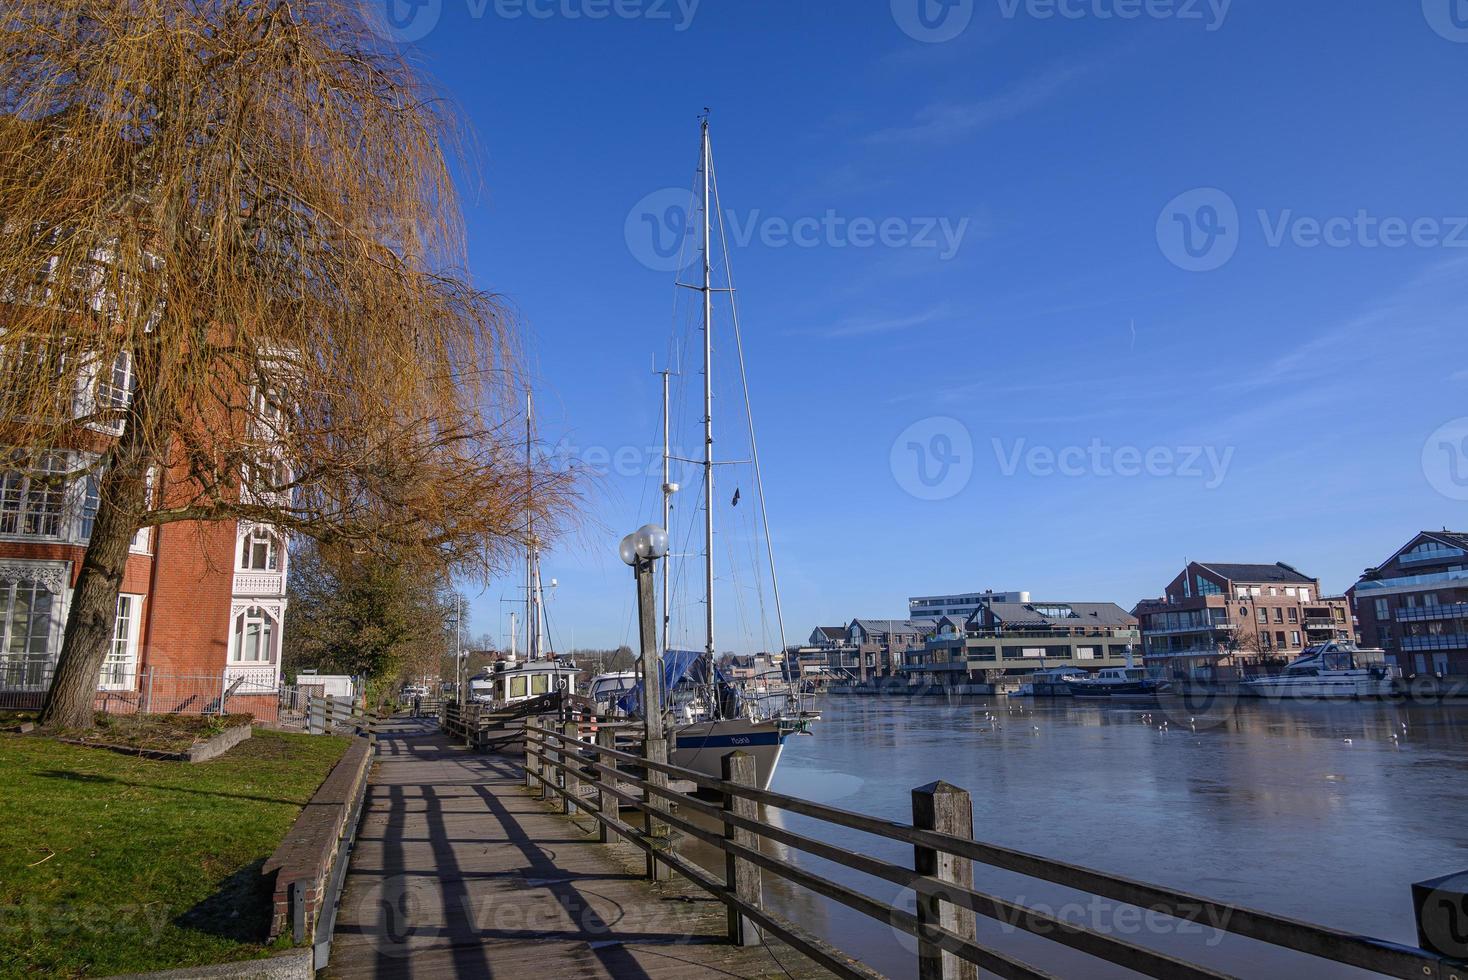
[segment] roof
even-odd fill
[[[919,618],[908,620],[882,619],[858,619],[853,620],[853,624],[870,634],[918,635],[937,626],[937,620],[928,618]]]
[[[1468,550],[1468,532],[1449,531],[1443,528],[1442,530],[1425,530],[1417,533],[1405,544],[1390,556],[1380,567],[1387,565],[1398,558],[1420,540],[1425,537],[1437,540],[1452,547]]]
[[[843,626],[836,626],[832,627],[826,626],[822,626],[817,629],[827,637],[831,639],[842,639],[846,637],[847,633],[847,627]]]
[[[1267,564],[1196,562],[1200,566],[1208,569],[1232,582],[1256,583],[1313,584],[1315,580],[1284,563]]]
[[[1050,626],[1062,628],[1097,627],[1131,627],[1137,625],[1137,619],[1116,603],[1035,601],[1028,604],[1012,603],[991,603],[987,608],[999,622],[1008,627],[1045,627]],[[1062,606],[1068,607],[1075,615],[1065,616],[1051,616],[1039,610]],[[970,619],[979,619],[982,615],[982,609]]]

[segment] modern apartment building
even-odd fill
[[[1030,601],[1030,594],[1026,592],[998,592],[987,591],[946,595],[909,597],[909,619],[935,619],[945,616],[965,620],[988,602],[1026,603]]]
[[[1140,622],[1145,657],[1150,665],[1171,665],[1183,671],[1190,663],[1227,664],[1234,666],[1291,658],[1312,644],[1329,640],[1355,640],[1355,629],[1347,599],[1322,597],[1320,581],[1285,563],[1253,564],[1191,562],[1166,588],[1163,598],[1141,601],[1133,611]]]
[[[910,658],[904,672],[926,682],[944,683],[995,682],[1005,675],[1027,674],[1044,668],[1072,665],[1088,669],[1123,665],[1140,640],[1136,618],[1119,606],[1110,602],[1012,601],[988,601],[963,621],[946,616],[938,621],[935,633],[921,652]]]
[[[1468,532],[1422,531],[1380,565],[1369,569],[1349,592],[1365,643],[1380,646],[1407,676],[1468,675]]]
[[[904,620],[878,620],[857,618],[850,623],[847,630],[848,644],[856,649],[858,678],[863,681],[873,677],[895,676],[901,669],[911,651],[922,649],[927,637],[937,628],[937,620],[924,618]]]

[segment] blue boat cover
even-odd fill
[[[665,652],[661,659],[662,673],[662,691],[667,692],[676,687],[685,677],[702,656],[702,652],[692,651],[670,650]],[[628,714],[642,716],[642,690],[643,686],[640,682],[618,700],[617,707]]]

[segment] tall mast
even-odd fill
[[[702,289],[704,304],[703,327],[704,355],[703,363],[704,385],[704,464],[706,620],[706,653],[711,678],[715,649],[714,620],[714,516],[712,398],[712,344],[711,203],[710,196],[711,174],[711,151],[708,119],[706,115],[702,123],[703,229],[702,270]]]
[[[527,504],[531,505],[527,513],[526,568],[526,658],[532,661],[539,659],[540,652],[539,633],[539,607],[537,591],[537,548],[535,536],[534,511],[531,496],[533,485],[532,460],[533,418],[533,395],[527,389],[526,398],[526,428]]]
[[[670,370],[660,371],[662,380],[663,449],[662,454],[662,528],[670,528],[671,498],[674,489],[670,481]],[[669,572],[670,560],[664,560],[661,564],[661,651],[668,651],[669,629]]]

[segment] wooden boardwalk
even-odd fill
[[[727,944],[725,906],[683,881],[653,884],[642,877],[643,855],[629,845],[600,845],[589,817],[569,818],[525,792],[522,766],[510,756],[473,754],[448,742],[431,720],[395,719],[381,728],[380,752],[341,904],[327,976],[345,978],[532,978],[542,980],[824,976],[804,957],[783,945],[742,949]]]

